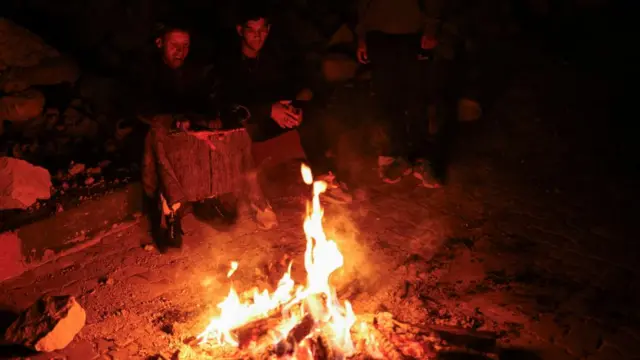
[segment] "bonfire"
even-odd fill
[[[307,203],[307,212],[304,224],[306,243],[304,261],[307,277],[305,285],[296,284],[291,275],[291,264],[273,292],[255,290],[251,300],[243,302],[232,285],[227,297],[218,304],[220,314],[212,319],[207,327],[198,337],[198,343],[219,346],[229,346],[242,349],[261,358],[286,359],[346,358],[358,353],[366,353],[372,358],[384,358],[370,335],[365,321],[355,326],[357,318],[349,302],[338,299],[335,288],[330,283],[330,276],[344,265],[344,258],[335,241],[328,239],[323,227],[323,210],[320,200],[321,194],[327,190],[327,183],[320,181],[314,181],[311,170],[303,163],[301,170],[304,182],[313,187],[312,201]],[[231,277],[238,267],[238,262],[233,262],[227,276]],[[354,336],[357,340],[358,345],[354,344]]]

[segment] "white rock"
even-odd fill
[[[51,352],[65,348],[74,338],[79,331],[84,327],[86,320],[85,310],[78,304],[73,296],[44,296],[29,308],[25,310],[7,330],[5,336],[5,340],[11,343],[21,345],[40,352]]]
[[[10,157],[0,157],[0,210],[9,209],[25,209],[32,205],[39,199],[48,199],[51,194],[51,177],[48,171],[41,167],[35,166],[23,160]]]

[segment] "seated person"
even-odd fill
[[[156,40],[157,54],[138,71],[136,84],[132,85],[134,106],[137,115],[151,125],[145,144],[142,179],[145,194],[159,203],[161,211],[151,217],[155,240],[163,247],[180,247],[182,233],[180,219],[184,203],[201,201],[230,192],[243,195],[249,200],[256,219],[260,225],[268,228],[276,225],[275,215],[262,193],[253,174],[253,162],[250,151],[251,141],[244,129],[214,132],[212,128],[219,128],[221,123],[217,118],[216,85],[211,69],[185,61],[189,53],[190,33],[186,26],[172,25],[164,28]],[[196,127],[209,131],[196,133],[192,131]]]
[[[318,179],[326,181],[329,189],[326,198],[335,202],[350,203],[352,198],[346,190],[346,184],[335,182],[335,177],[331,171],[334,167],[327,155],[329,151],[320,116],[323,109],[308,86],[310,82],[304,71],[304,61],[289,61],[266,42],[271,27],[264,9],[261,5],[254,4],[241,12],[236,29],[239,36],[238,46],[227,53],[218,62],[220,71],[224,102],[230,104],[237,104],[247,107],[251,116],[245,125],[254,143],[254,149],[259,148],[256,157],[270,152],[267,146],[260,146],[267,141],[273,142],[273,146],[286,146],[292,149],[276,149],[289,154],[296,153],[298,149],[308,161]],[[276,138],[283,138],[282,142],[277,142]]]

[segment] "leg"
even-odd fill
[[[240,166],[244,175],[240,186],[235,189],[237,197],[242,201],[249,204],[250,211],[254,219],[259,226],[264,229],[270,229],[278,225],[277,218],[268,200],[264,194],[260,185],[258,177],[259,171],[255,164],[252,152],[252,143],[249,135],[245,132],[239,132],[237,136],[243,136],[238,140],[243,142],[246,146],[241,146],[242,153]]]
[[[298,129],[303,147],[309,164],[316,179],[327,183],[327,191],[324,198],[335,203],[341,203],[343,204],[352,202],[352,196],[349,192],[346,183],[336,179],[336,168],[333,161],[328,154],[330,150],[329,140],[326,133],[324,122],[327,115],[326,111],[319,106],[322,106],[311,101],[303,104],[303,121]]]
[[[418,71],[420,75],[419,82],[414,84],[415,95],[411,98],[414,103],[412,107],[415,111],[410,114],[410,124],[412,140],[412,156],[414,161],[413,172],[414,176],[419,179],[424,187],[431,188],[439,187],[440,183],[435,172],[435,167],[442,155],[442,131],[443,127],[442,120],[441,92],[438,88],[437,72],[436,63],[431,61],[420,64]]]
[[[182,199],[181,192],[176,179],[172,176],[173,170],[167,160],[164,152],[163,137],[164,132],[159,129],[152,129],[147,135],[145,139],[145,148],[143,164],[143,187],[148,198],[156,200],[156,207],[149,206],[149,213],[153,235],[160,250],[163,251],[168,247],[181,247],[183,231],[181,225],[179,210],[181,206],[181,201],[174,201],[169,204],[167,200],[167,191],[172,191],[175,198]]]
[[[406,117],[408,89],[406,80],[411,76],[416,76],[410,70],[406,68],[411,51],[406,44],[410,42],[405,35],[391,35],[376,32],[367,35],[367,43],[369,55],[373,65],[372,82],[378,113],[380,117],[379,122],[385,130],[388,140],[387,148],[382,150],[378,159],[380,175],[383,181],[390,183],[398,182],[404,176],[409,174],[411,170],[407,162],[408,150],[407,122]],[[413,53],[417,58],[417,50]]]
[[[312,100],[301,104],[303,116],[303,121],[298,128],[301,144],[305,153],[306,157],[313,172],[317,174],[322,174],[334,171],[334,167],[330,159],[327,155],[329,151],[329,144],[323,122],[327,113],[316,104]]]

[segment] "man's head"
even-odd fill
[[[172,26],[174,25],[163,28],[160,34],[156,39],[156,46],[162,51],[162,58],[166,65],[173,69],[176,69],[182,66],[189,52],[190,42],[190,33],[186,26]]]
[[[242,46],[244,54],[253,53],[257,55],[263,47],[266,40],[269,34],[270,26],[268,16],[262,7],[258,6],[252,6],[245,10],[239,18],[236,28],[238,34],[242,40]]]

